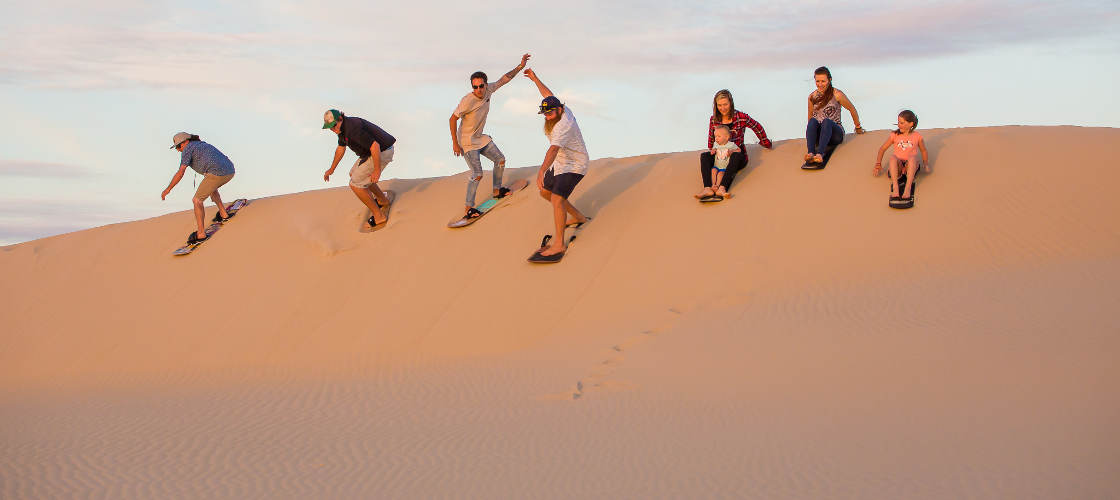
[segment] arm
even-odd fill
[[[462,149],[458,141],[457,134],[457,124],[459,116],[453,113],[449,119],[451,139],[452,139],[453,152],[456,157],[462,155]]]
[[[855,130],[857,134],[861,134],[866,131],[861,127],[860,120],[858,113],[854,106],[844,93],[836,89],[836,96],[839,104],[851,113],[856,130]]]
[[[161,199],[165,201],[166,197],[182,178],[187,167],[187,165],[180,165],[178,170],[171,180],[167,188],[162,192]]]
[[[930,168],[928,162],[928,156],[926,148],[924,142],[924,137],[918,141],[918,146],[920,150],[922,158],[922,164],[925,165],[927,169]]]
[[[813,103],[811,98],[812,97],[808,98],[808,113],[807,120],[812,119],[813,115],[814,108]]]
[[[714,146],[714,135],[715,121],[714,117],[709,119],[709,125],[707,147],[710,153],[714,155],[715,153],[713,146]]]
[[[530,57],[530,54],[523,54],[520,64],[505,74],[496,82],[499,87],[504,85],[517,75],[526,65],[527,61]]]
[[[524,75],[535,83],[537,87],[543,98],[549,97],[554,95],[550,89],[544,84],[540,80],[532,69],[526,69]]]
[[[882,168],[881,162],[886,150],[890,147],[891,143],[891,139],[889,135],[887,139],[883,144],[878,151],[874,168],[874,174],[877,175],[881,172]]]
[[[554,161],[560,148],[559,146],[553,145],[547,150],[546,155],[538,172],[537,181],[537,185],[540,190],[543,190],[543,178],[545,173]]]
[[[375,183],[379,180],[381,172],[380,150],[380,146],[377,141],[373,141],[370,150],[370,161],[372,162],[373,169],[373,173],[371,176],[371,180]]]
[[[744,114],[746,117],[746,126],[752,129],[762,146],[768,149],[772,148],[772,142],[768,139],[765,131],[762,125],[748,115]]]
[[[332,160],[331,167],[325,172],[324,177],[324,181],[329,181],[329,177],[334,173],[336,167],[340,161],[344,154],[345,150],[345,146],[337,146]]]

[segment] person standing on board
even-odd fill
[[[226,184],[234,177],[235,171],[234,166],[230,159],[215,147],[200,140],[199,136],[180,131],[173,138],[171,149],[175,149],[181,152],[181,159],[179,168],[160,198],[165,200],[170,191],[180,182],[188,166],[204,176],[197,188],[192,200],[197,229],[188,236],[187,244],[208,240],[204,224],[205,215],[204,200],[209,197],[216,205],[218,210],[212,222],[223,222],[231,217],[224,205],[218,192],[218,188]]]
[[[372,215],[366,222],[374,229],[383,227],[389,221],[381,209],[388,206],[390,201],[377,184],[384,169],[393,159],[395,138],[377,125],[358,117],[348,117],[343,113],[335,109],[330,109],[324,115],[322,129],[329,129],[338,135],[338,144],[335,150],[331,166],[324,174],[324,181],[328,181],[342,158],[347,146],[359,157],[349,172],[350,179],[349,186],[356,196],[370,211]]]
[[[483,176],[481,155],[493,161],[493,198],[503,198],[510,190],[502,186],[502,181],[505,164],[505,157],[491,137],[483,133],[490,106],[491,96],[520,72],[525,66],[531,54],[523,54],[520,64],[505,74],[496,82],[488,83],[487,75],[481,71],[477,71],[470,76],[472,91],[463,97],[449,119],[453,155],[463,157],[471,171],[466,193],[464,219],[471,219],[479,217],[483,214],[474,208],[477,188]],[[462,123],[457,125],[461,118]]]
[[[544,132],[550,144],[538,172],[537,183],[541,196],[552,203],[555,230],[549,244],[538,251],[539,257],[558,261],[566,250],[564,232],[568,225],[578,227],[589,220],[567,200],[576,186],[588,172],[589,157],[583,137],[575,117],[570,108],[564,105],[538,77],[532,69],[526,69],[524,75],[535,83],[543,98],[538,113],[544,115]],[[566,222],[569,214],[572,218],[572,223]]]

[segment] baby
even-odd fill
[[[711,176],[712,176],[713,186],[719,186],[717,195],[726,196],[726,191],[721,184],[732,153],[741,151],[735,143],[730,142],[731,133],[729,128],[722,124],[715,127],[713,132],[715,143],[710,152],[714,158],[714,163]]]

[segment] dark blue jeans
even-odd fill
[[[806,134],[807,152],[813,154],[823,154],[827,147],[838,145],[843,142],[844,136],[844,130],[840,125],[826,118],[823,122],[819,122],[814,118],[809,118],[806,130]]]

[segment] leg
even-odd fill
[[[541,252],[542,257],[560,253],[566,250],[565,242],[566,214],[571,213],[576,219],[576,221],[586,221],[586,217],[582,214],[565,198],[556,193],[551,193],[550,200],[553,210],[554,225],[555,229],[554,236],[550,241],[549,247]]]
[[[809,161],[818,152],[817,145],[818,145],[821,131],[821,125],[815,118],[809,118],[806,128],[806,146],[807,148],[806,161]]]
[[[466,162],[471,173],[469,178],[466,192],[465,205],[467,211],[474,207],[476,200],[476,196],[477,188],[483,176],[483,172],[481,164],[480,153],[479,149],[471,151],[464,151],[462,156]]]
[[[381,190],[374,185],[367,187],[361,187],[351,184],[349,186],[357,197],[370,211],[376,223],[379,224],[386,222],[386,218],[378,205],[374,200],[374,196],[373,189]],[[385,196],[382,192],[381,196]]]
[[[196,197],[192,199],[195,218],[197,225],[197,238],[205,238],[204,218],[205,210],[203,205],[204,199],[200,199]]]
[[[720,185],[725,194],[729,191],[732,183],[737,173],[745,167],[747,162],[746,155],[742,152],[733,152],[729,160],[728,166],[719,185]]]
[[[893,155],[890,158],[888,173],[889,178],[891,182],[891,197],[898,197],[900,194],[897,189],[899,170],[899,163],[897,158]]]
[[[224,219],[230,217],[223,203],[219,193],[216,189],[211,196],[211,200],[215,203],[218,209],[219,215]]]
[[[493,173],[492,177],[493,195],[496,196],[500,194],[500,189],[502,185],[504,174],[504,169],[506,160],[503,154],[492,139],[491,142],[481,150],[481,154],[493,162]]]
[[[826,119],[820,125],[816,151],[814,155],[814,160],[818,162],[823,162],[823,155],[827,148],[831,143],[836,127],[835,123]]]
[[[712,171],[714,168],[714,156],[709,152],[703,152],[700,157],[700,167],[703,184],[703,189],[694,197],[700,198],[714,194],[712,187]]]
[[[827,142],[828,147],[835,147],[842,143],[844,139],[844,130],[840,125],[830,120],[825,120],[825,124],[831,129],[830,138]],[[820,151],[823,153],[823,149]]]
[[[918,163],[916,157],[912,157],[906,161],[906,166],[907,180],[902,197],[908,199],[911,195],[912,187],[916,177]]]

